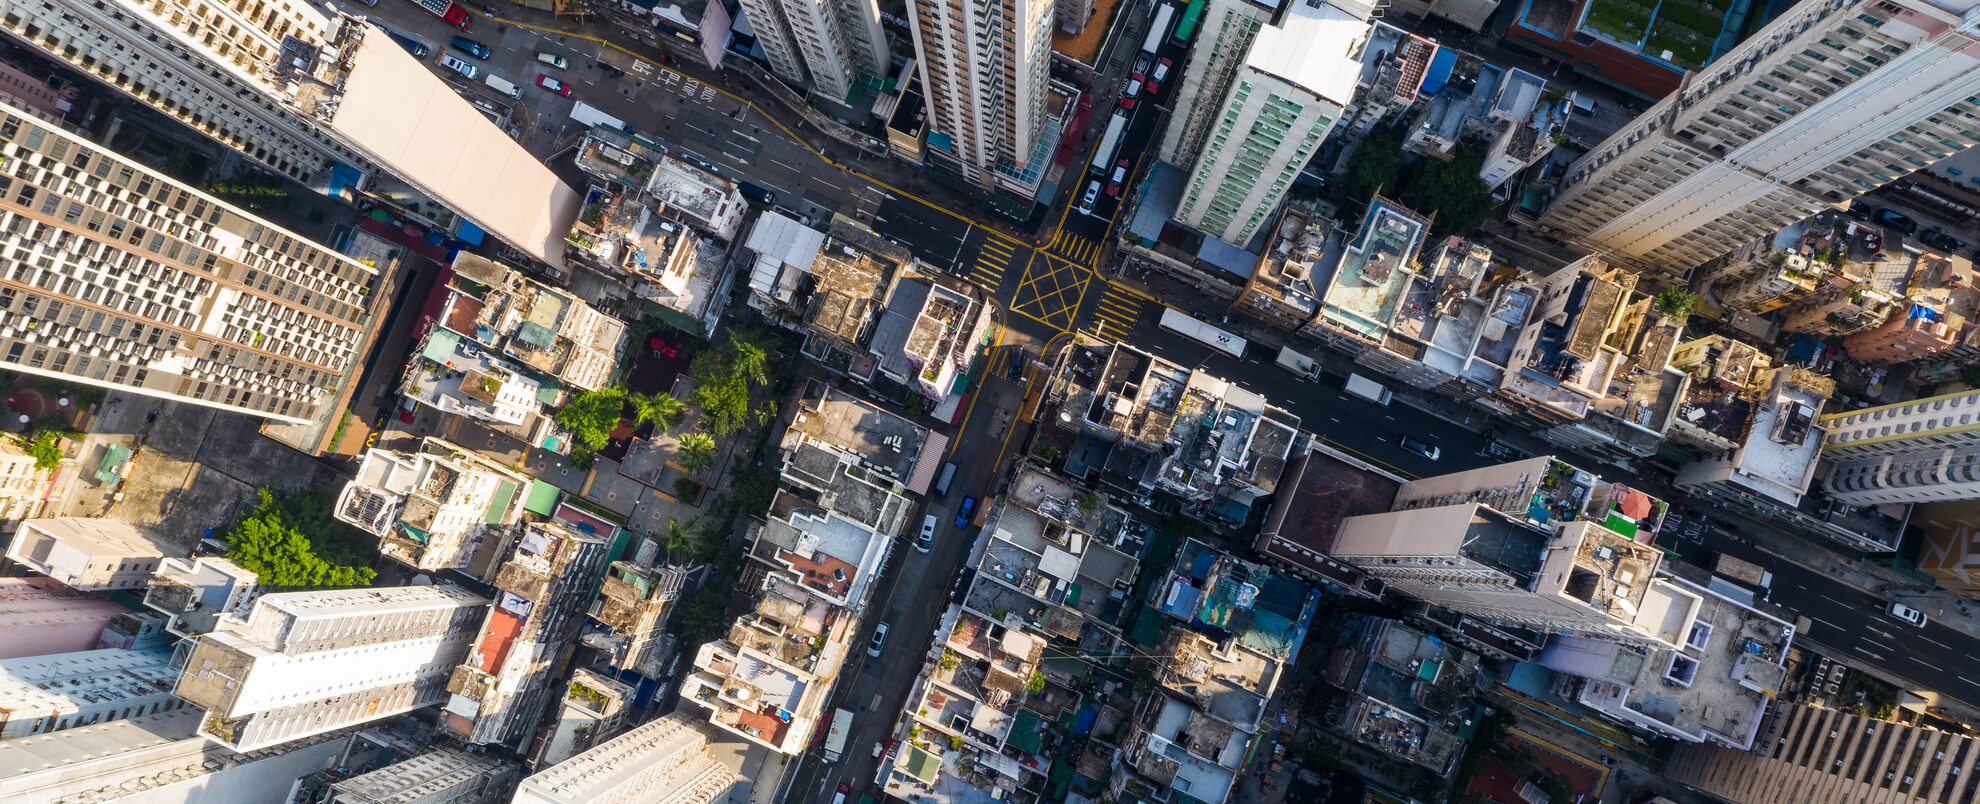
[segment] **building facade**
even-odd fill
[[[161,646],[134,648],[111,648],[4,660],[0,660],[0,740],[53,732],[75,727],[175,710],[186,704],[170,693],[177,671],[172,667],[170,651]]]
[[[206,710],[199,732],[238,751],[248,752],[441,703],[447,698],[447,677],[466,656],[488,607],[488,601],[452,585],[401,587],[269,594],[258,599],[244,619],[230,619],[191,646],[174,694]]]
[[[711,753],[707,744],[716,736],[708,725],[678,711],[648,722],[627,733],[525,779],[515,794],[514,804],[703,804],[724,796],[741,778]]]
[[[371,312],[378,278],[376,270],[246,213],[172,178],[102,149],[62,129],[44,126],[17,108],[0,106],[0,246],[11,255],[0,277],[0,366],[15,371],[304,424],[340,397],[374,320]]]
[[[988,188],[1000,186],[997,176],[1015,166],[1022,170],[1031,159],[1037,139],[1045,128],[1054,5],[1050,0],[915,0],[911,5],[913,41],[920,56],[920,78],[926,90],[929,115],[928,154],[945,162],[971,183]]]
[[[425,194],[525,252],[552,265],[561,265],[563,230],[546,221],[575,219],[579,198],[538,162],[394,42],[360,18],[328,11],[304,0],[259,0],[194,8],[131,2],[10,2],[0,3],[0,25],[20,43],[221,142],[257,164],[328,193],[363,192],[368,176],[409,183],[394,194]],[[438,228],[459,229],[458,222],[448,224],[401,209]],[[441,150],[421,150],[438,137],[446,142]],[[498,179],[509,193],[490,192]],[[422,133],[410,124],[429,123]],[[434,133],[442,123],[452,131]]]
[[[860,75],[884,76],[890,61],[889,49],[879,24],[878,8],[869,0],[747,0],[742,5],[774,71],[788,80],[803,84],[808,74],[812,87],[827,99],[842,103],[847,101]]]
[[[1345,10],[1330,3],[1292,3],[1279,24],[1264,27],[1253,38],[1229,89],[1216,108],[1185,185],[1175,219],[1233,244],[1243,245],[1271,221],[1280,201],[1353,98],[1360,65],[1350,54],[1369,29],[1366,13]]]
[[[1764,724],[1753,751],[1710,744],[1679,745],[1663,774],[1688,786],[1738,804],[1798,804],[1802,802],[1921,804],[1973,801],[1980,797],[1980,740],[1923,726],[1890,722],[1808,705],[1791,705],[1775,709]]]
[[[1165,130],[1159,153],[1161,160],[1180,166],[1194,165],[1202,152],[1213,124],[1222,116],[1224,100],[1228,97],[1261,29],[1273,20],[1278,4],[1245,0],[1210,0],[1204,10],[1201,24],[1181,69],[1180,87],[1173,94],[1174,110],[1171,123]]]
[[[104,629],[111,621],[126,613],[124,607],[92,594],[76,590],[50,578],[40,577],[26,578],[0,577],[0,660],[90,650],[96,647]]]
[[[1700,71],[1688,74],[1677,92],[1665,97],[1570,167],[1561,192],[1548,206],[1540,222],[1603,252],[1679,273],[1740,246],[1758,233],[1777,231],[1830,205],[1848,200],[1970,146],[1980,135],[1975,95],[1980,92],[1980,51],[1973,47],[1980,24],[1967,0],[1939,5],[1917,0],[1806,0]]]
[[[495,804],[506,800],[520,770],[516,765],[495,755],[470,753],[454,747],[441,747],[375,770],[338,781],[330,785],[331,795],[325,804]]]

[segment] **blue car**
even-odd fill
[[[393,32],[387,32],[387,36],[417,58],[424,58],[429,52],[428,46],[424,43],[410,37]]]
[[[974,495],[969,495],[963,499],[955,517],[955,525],[959,530],[969,527],[976,511],[977,499]]]
[[[454,47],[463,51],[480,60],[486,60],[490,58],[491,52],[488,47],[481,43],[465,37],[452,37],[451,43]]]

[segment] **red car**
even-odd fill
[[[570,97],[573,91],[573,86],[567,83],[562,82],[540,73],[536,81],[536,85],[564,97]]]
[[[1128,159],[1121,159],[1117,163],[1106,188],[1107,195],[1111,197],[1118,197],[1129,171],[1131,164]]]
[[[467,11],[457,4],[450,3],[446,11],[442,16],[443,20],[463,31],[470,30],[473,18]]]
[[[1134,98],[1122,98],[1120,102],[1120,108],[1124,110],[1131,110],[1134,108],[1136,101]]]

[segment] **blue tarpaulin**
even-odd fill
[[[1434,94],[1440,91],[1446,84],[1457,59],[1455,51],[1449,48],[1440,48],[1431,61],[1420,89],[1421,94]]]
[[[456,236],[462,241],[475,246],[481,245],[486,235],[485,231],[470,221],[463,220]]]

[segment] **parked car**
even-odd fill
[[[1156,67],[1153,72],[1152,77],[1153,82],[1158,83],[1165,81],[1168,73],[1173,65],[1172,59],[1165,57],[1159,60]]]
[[[1876,219],[1879,223],[1908,235],[1916,235],[1919,225],[1912,219],[1902,214],[1892,210],[1882,210],[1878,214]]]
[[[541,63],[559,69],[568,69],[569,65],[567,60],[563,56],[551,53],[537,52],[536,59]]]
[[[1867,222],[1874,220],[1882,209],[1859,199],[1851,204],[1846,213],[1852,219]]]
[[[914,543],[914,547],[918,552],[927,553],[931,549],[939,519],[935,515],[930,514],[925,516],[921,529]]]
[[[430,51],[428,46],[420,41],[398,33],[388,31],[387,36],[417,58],[424,58]]]
[[[1889,610],[1890,614],[1897,618],[1913,625],[1922,627],[1926,621],[1925,615],[1919,610],[1901,603],[1892,603]]]
[[[1934,229],[1925,231],[1919,238],[1925,244],[1949,253],[1959,250],[1964,245],[1961,241],[1938,230]]]
[[[1097,179],[1090,182],[1082,197],[1079,206],[1080,211],[1087,213],[1091,211],[1096,201],[1101,188],[1101,184]]]
[[[977,498],[973,495],[968,495],[962,501],[955,515],[955,526],[959,529],[968,528],[973,520],[977,506]]]
[[[464,37],[456,36],[451,39],[452,46],[480,60],[486,60],[490,58],[491,53],[488,47],[477,41]]]
[[[1118,197],[1129,171],[1131,164],[1128,159],[1122,159],[1117,162],[1106,190],[1107,195],[1111,197]]]
[[[878,658],[882,651],[890,626],[885,622],[880,622],[876,626],[867,651],[869,657]]]
[[[472,65],[450,53],[441,55],[440,66],[454,71],[468,79],[475,79],[480,71]]]
[[[1406,435],[1400,438],[1400,445],[1403,449],[1433,461],[1438,460],[1441,452],[1439,447]]]
[[[1121,109],[1131,111],[1134,107],[1136,103],[1136,99],[1129,97],[1123,97],[1119,104]]]
[[[536,85],[564,97],[570,97],[573,90],[572,85],[551,78],[546,75],[539,74],[536,81]]]

